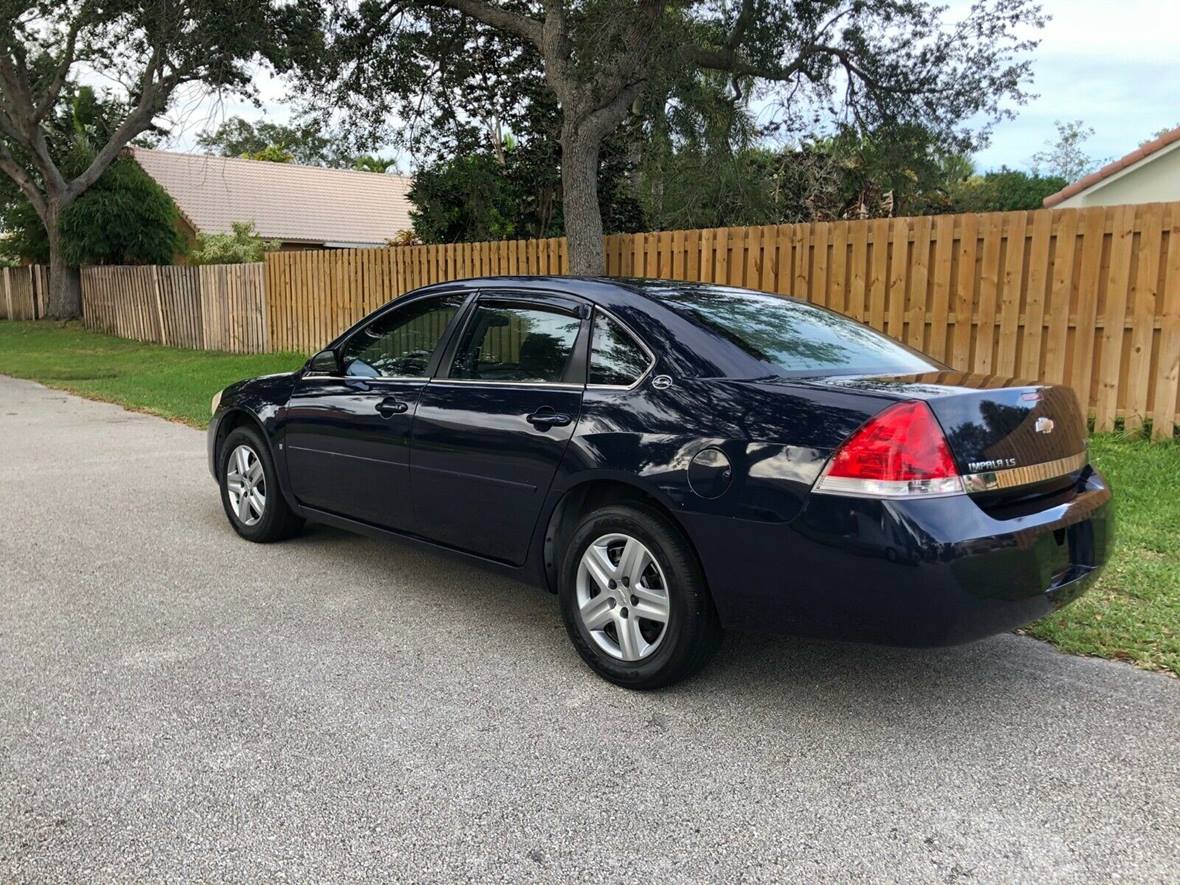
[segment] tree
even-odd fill
[[[171,197],[129,157],[120,157],[113,162],[93,186],[61,212],[62,246],[65,260],[70,266],[113,264],[169,264],[185,252],[185,241],[178,228],[179,212]],[[30,203],[22,197],[4,209],[0,215],[7,236],[0,243],[8,256],[43,263],[49,262],[49,240],[43,224]]]
[[[951,196],[955,212],[982,212],[1042,209],[1044,198],[1066,187],[1070,180],[1063,176],[1043,176],[1003,167],[999,170],[971,176],[952,189]]]
[[[373,155],[363,154],[353,158],[350,165],[355,170],[385,174],[391,169],[396,170],[396,160],[392,158],[385,158]]]
[[[645,166],[645,204],[649,224],[657,229],[756,225],[939,213],[953,210],[952,190],[971,174],[970,161],[961,154],[943,151],[929,132],[915,125],[885,126],[865,135],[848,126],[833,136],[807,139],[780,151],[750,143],[733,149],[723,141],[720,147],[692,142],[676,149],[654,173]]]
[[[1140,142],[1139,146],[1142,147],[1180,128],[1180,123],[1176,124],[1177,125],[1162,128],[1153,132],[1149,139]]]
[[[1034,154],[1029,165],[1034,176],[1063,177],[1068,182],[1076,181],[1098,168],[1099,163],[1083,149],[1083,145],[1094,133],[1094,128],[1085,125],[1081,120],[1065,122],[1058,120],[1054,123],[1057,133],[1056,141],[1047,141],[1045,149]]]
[[[63,250],[68,264],[117,264],[170,263],[186,246],[177,226],[179,213],[170,196],[129,157],[118,157],[92,187],[62,211],[61,223]],[[46,121],[46,140],[49,153],[67,178],[81,173],[93,160],[96,142],[104,142],[115,127],[122,112],[122,103],[103,99],[91,88],[66,84],[58,110]],[[5,231],[0,247],[13,260],[49,261],[49,236],[34,207],[10,179],[0,177],[0,223]]]
[[[383,113],[384,89],[445,107],[447,71],[485,42],[502,41],[515,49],[504,57],[510,62],[531,53],[539,62],[546,88],[559,104],[562,196],[573,273],[601,273],[604,263],[598,181],[602,143],[626,121],[637,104],[666,101],[660,90],[678,69],[725,77],[733,102],[742,103],[753,93],[778,105],[784,125],[796,126],[827,113],[867,131],[887,123],[921,123],[946,144],[963,148],[981,139],[989,122],[1006,114],[1005,102],[1022,100],[1030,66],[1024,56],[1036,43],[1022,35],[1024,26],[1044,24],[1033,0],[980,0],[960,22],[948,22],[944,8],[922,0],[743,0],[733,4],[655,0],[538,0],[530,3],[487,0],[387,0],[354,6],[343,2],[334,21],[329,65],[315,64],[312,72],[329,78],[362,115]],[[968,120],[984,120],[974,137],[964,127]],[[373,65],[392,76],[371,78]]]
[[[548,235],[548,230],[525,231],[518,220],[524,195],[518,183],[505,174],[505,170],[489,151],[447,158],[419,169],[408,194],[414,207],[410,212],[416,236],[424,243],[468,242]]]
[[[334,167],[347,167],[352,165],[352,158],[338,148],[337,141],[325,133],[318,121],[304,120],[288,125],[274,123],[264,120],[254,124],[238,115],[222,122],[213,132],[205,132],[197,137],[197,147],[221,156]]]
[[[531,139],[523,144],[510,139],[498,152],[482,146],[425,164],[418,169],[408,195],[415,208],[411,212],[415,232],[424,243],[474,242],[484,240],[556,237],[563,234],[559,156],[546,139]],[[599,182],[599,197],[604,229],[609,233],[642,230],[644,216],[628,179],[630,168],[617,148],[607,150]]]
[[[232,222],[232,233],[224,234],[199,233],[195,244],[189,255],[191,263],[199,265],[208,264],[236,264],[262,261],[265,251],[276,251],[280,245],[278,241],[264,240],[257,232],[253,222]]]
[[[50,281],[47,314],[61,319],[80,313],[80,291],[65,256],[62,228],[63,212],[96,183],[129,142],[152,127],[154,119],[165,110],[175,90],[188,83],[203,83],[215,89],[245,89],[249,82],[246,64],[261,54],[282,66],[305,31],[305,5],[236,2],[232,0],[115,0],[101,3],[90,0],[6,0],[0,4],[0,170],[14,182],[46,228]],[[55,112],[76,66],[95,68],[123,87],[126,97],[119,120],[104,142],[95,144],[93,157],[77,174],[65,171],[50,151],[47,122]]]

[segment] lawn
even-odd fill
[[[1026,629],[1027,634],[1047,640],[1068,652],[1126,660],[1147,668],[1165,670],[1180,676],[1180,446],[1174,442],[1153,442],[1104,433],[1091,438],[1091,459],[1109,480],[1115,492],[1116,524],[1114,555],[1095,587],[1077,602]]]
[[[1157,443],[1115,435],[1095,435],[1090,443],[1093,460],[1111,481],[1116,493],[1117,523],[1115,555],[1095,588],[1078,602],[1023,631],[1073,653],[1115,658],[1180,675],[1180,446],[1173,442]],[[245,377],[290,370],[302,363],[301,354],[242,355],[192,351],[142,344],[87,331],[76,324],[0,322],[0,372],[202,427],[208,422],[210,397],[227,384]]]
[[[208,424],[211,397],[228,384],[247,377],[293,370],[303,362],[303,355],[287,353],[249,355],[185,350],[135,342],[85,330],[81,325],[44,322],[0,322],[0,373],[28,379],[94,399],[109,401],[199,427]]]

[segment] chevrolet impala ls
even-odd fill
[[[401,297],[350,328],[296,372],[238,382],[214,396],[208,457],[231,527],[249,541],[268,542],[291,536],[307,519],[380,537],[406,538],[462,555],[555,592],[572,645],[595,672],[620,685],[647,689],[681,679],[706,663],[726,626],[915,646],[958,643],[1012,629],[1072,601],[1090,585],[1107,557],[1113,527],[1110,489],[1088,460],[1084,414],[1070,388],[960,374],[844,316],[793,299],[708,284],[552,277],[476,279],[431,286]]]

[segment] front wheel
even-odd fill
[[[304,521],[292,512],[284,498],[278,482],[277,473],[267,445],[253,428],[239,427],[228,434],[220,449],[219,476],[223,507],[231,525],[239,535],[248,540],[263,543],[280,540],[299,532]]]
[[[721,639],[720,624],[694,551],[681,533],[659,512],[636,505],[611,505],[588,514],[578,526],[565,553],[559,587],[561,609],[569,637],[582,658],[597,674],[623,687],[647,689],[668,685],[694,674],[711,658]]]

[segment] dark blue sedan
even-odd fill
[[[245,539],[267,543],[292,535],[308,519],[376,536],[412,539],[471,558],[557,593],[570,639],[589,666],[608,680],[637,689],[665,685],[698,670],[712,655],[726,626],[910,645],[954,644],[1014,628],[1067,603],[1086,590],[1107,558],[1113,527],[1110,489],[1087,458],[1085,418],[1070,388],[959,374],[851,319],[794,299],[706,284],[612,279],[488,278],[441,284],[410,293],[355,324],[297,372],[239,382],[214,397],[208,456],[230,524]]]

